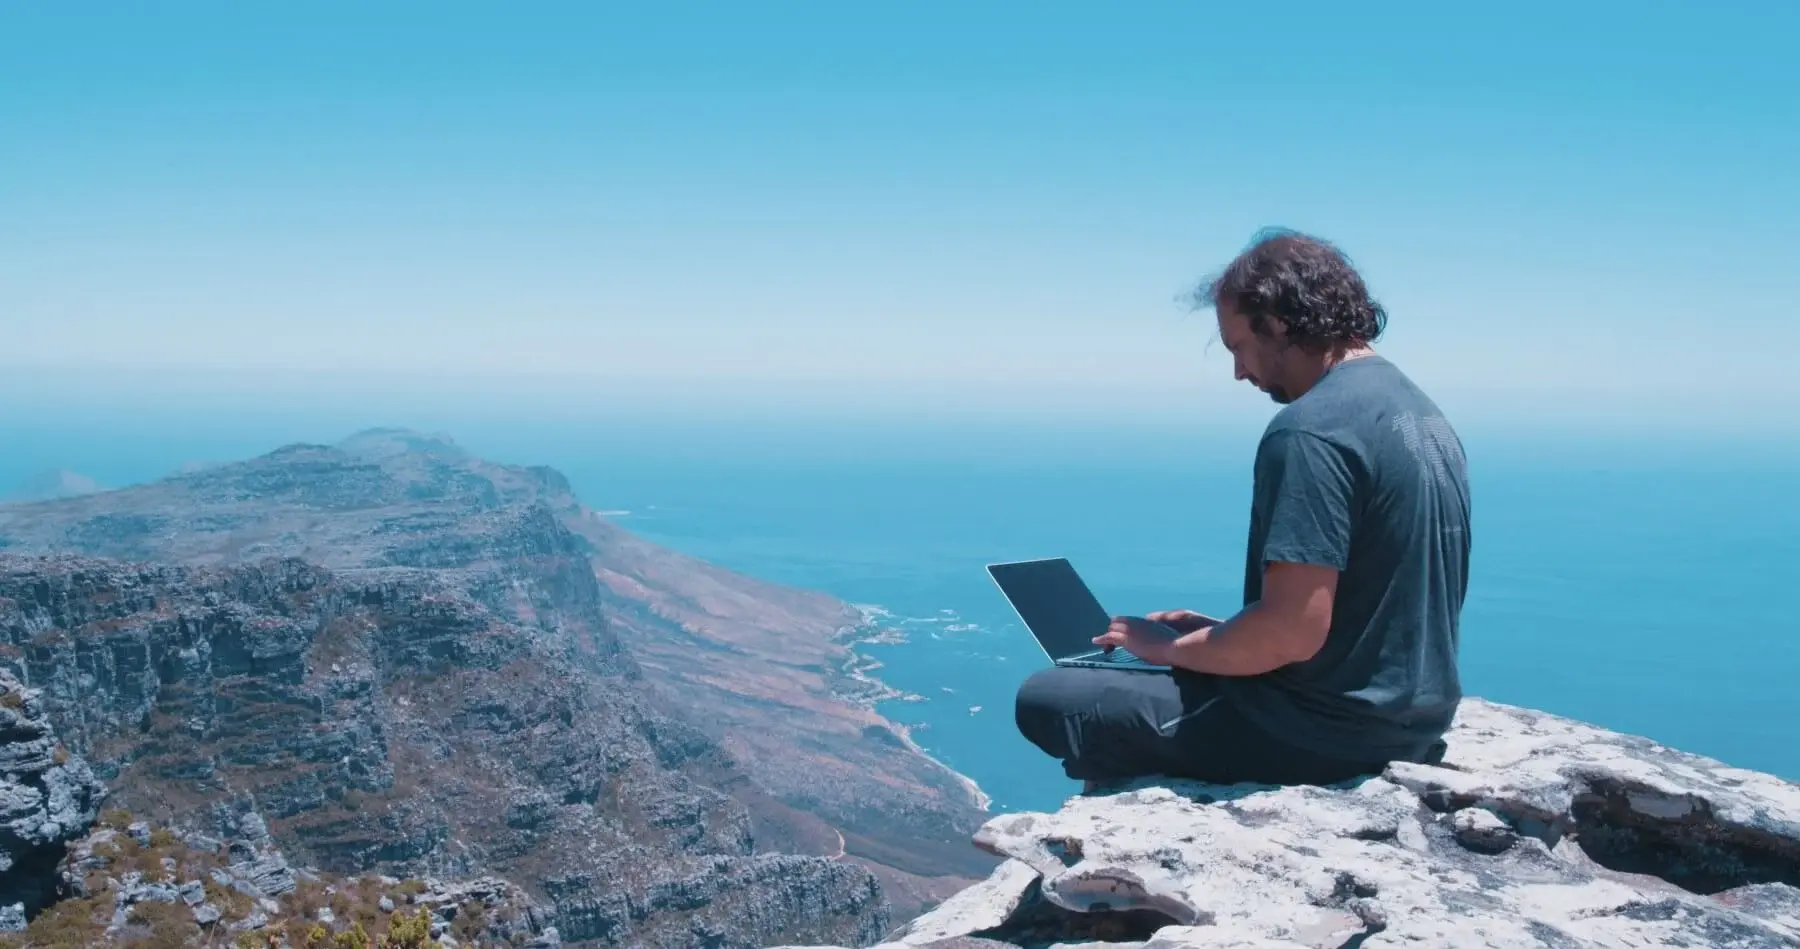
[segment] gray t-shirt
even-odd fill
[[[1226,693],[1247,717],[1274,736],[1303,749],[1351,761],[1417,760],[1448,728],[1462,694],[1457,667],[1460,612],[1466,595],[1471,538],[1466,460],[1460,440],[1437,406],[1390,361],[1373,354],[1338,364],[1305,394],[1282,409],[1269,425],[1257,449],[1244,592],[1246,606],[1260,599],[1264,566],[1270,560],[1325,565],[1341,570],[1328,641],[1314,658],[1253,677],[1223,678]]]

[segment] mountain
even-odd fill
[[[0,496],[0,500],[17,501],[49,500],[84,495],[104,490],[95,480],[87,476],[69,470],[52,470],[40,473],[28,479],[6,495]]]
[[[339,873],[504,875],[550,906],[563,940],[646,945],[762,945],[775,939],[853,941],[877,937],[890,912],[913,912],[989,871],[998,861],[967,843],[982,816],[976,791],[910,746],[901,731],[871,710],[847,642],[867,632],[852,609],[821,594],[782,589],[681,556],[634,537],[583,506],[556,471],[487,463],[441,436],[376,429],[333,446],[303,445],[126,489],[0,509],[0,650],[30,686],[42,690],[49,715],[125,806],[161,822],[204,824],[223,801],[257,810],[293,859]]]

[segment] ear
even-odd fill
[[[1271,314],[1252,318],[1251,323],[1252,329],[1259,336],[1284,345],[1287,341],[1287,324],[1279,317]]]

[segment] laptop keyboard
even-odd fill
[[[1110,652],[1099,651],[1071,658],[1085,662],[1112,665],[1142,665],[1147,664],[1143,659],[1120,648],[1116,648]]]

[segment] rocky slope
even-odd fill
[[[337,873],[504,873],[546,904],[563,939],[653,945],[756,945],[777,938],[875,939],[889,912],[874,873],[905,910],[996,865],[966,841],[980,820],[975,800],[953,775],[906,748],[878,715],[841,697],[853,613],[825,597],[778,590],[648,546],[585,510],[553,471],[486,464],[440,440],[377,431],[334,447],[303,446],[130,489],[37,504],[0,506],[0,657],[43,694],[47,714],[132,810],[200,831],[250,809],[297,861]]]
[[[540,910],[519,887],[493,877],[451,882],[373,875],[351,877],[291,868],[258,819],[247,814],[234,836],[221,840],[194,833],[185,837],[113,809],[86,837],[73,844],[57,869],[65,897],[13,934],[0,934],[2,949],[47,949],[105,947],[245,946],[260,949],[331,946],[349,949],[505,946],[517,949],[546,949],[562,944],[554,927],[544,925]]]
[[[908,924],[888,945],[946,949],[1086,943],[1147,949],[1281,949],[1397,946],[1455,949],[1561,949],[1666,946],[1767,949],[1800,947],[1800,786],[1541,712],[1470,699],[1462,707],[1443,766],[1394,765],[1380,777],[1337,788],[1270,788],[1151,782],[1077,797],[1056,813],[996,817],[977,833],[976,843],[1007,860],[991,877]]]
[[[106,780],[118,805],[178,828],[222,838],[235,835],[248,814],[263,821],[295,863],[333,873],[463,877],[492,872],[521,883],[552,907],[550,919],[566,939],[685,947],[697,932],[732,931],[728,945],[754,945],[778,932],[831,931],[855,940],[879,933],[888,913],[869,872],[822,858],[758,854],[743,807],[710,786],[731,768],[703,735],[644,706],[628,688],[632,666],[604,630],[541,608],[530,625],[496,611],[433,571],[374,573],[353,581],[296,559],[225,568],[135,566],[91,558],[0,559],[0,644],[56,722],[62,741]],[[510,578],[507,595],[528,599],[544,593],[524,572]]]
[[[931,760],[909,750],[897,727],[869,708],[885,692],[851,676],[850,638],[867,632],[856,613],[837,601],[805,592],[774,588],[647,543],[594,516],[571,512],[566,520],[592,544],[594,562],[610,603],[628,605],[608,613],[610,621],[662,701],[705,729],[748,774],[754,787],[739,795],[750,808],[759,838],[780,842],[782,849],[815,854],[836,854],[875,871],[898,912],[910,914],[923,902],[935,902],[991,871],[996,861],[967,843],[982,814],[973,788]]]
[[[58,738],[38,694],[27,689],[14,677],[0,670],[0,932],[21,928],[28,914],[35,913],[57,896],[55,867],[70,842],[80,838],[97,817],[104,788],[81,757],[72,753]]]
[[[397,430],[371,430],[332,446],[293,446],[243,463],[210,467],[148,485],[48,503],[0,506],[0,550],[41,553],[74,552],[127,560],[219,565],[281,555],[345,572],[403,565],[452,573],[480,599],[503,594],[515,564],[556,557],[595,575],[599,588],[567,574],[539,597],[556,605],[566,595],[598,610],[587,625],[605,625],[658,707],[699,728],[723,749],[735,772],[724,788],[748,810],[758,839],[771,850],[841,857],[875,871],[903,913],[988,873],[996,862],[966,844],[982,816],[980,800],[956,775],[907,748],[892,724],[868,708],[866,687],[844,674],[861,617],[831,597],[760,582],[647,543],[582,506],[560,474],[550,469],[495,464],[473,456],[444,438]],[[496,603],[503,611],[532,604]]]
[[[98,810],[105,789],[82,757],[63,744],[45,715],[41,693],[0,670],[0,800],[5,807],[0,846],[0,949],[85,949],[102,946],[135,947],[215,946],[232,937],[259,946],[308,946],[345,936],[344,947],[500,945],[542,948],[560,944],[556,930],[520,888],[495,879],[447,882],[374,876],[351,879],[291,867],[256,812],[238,813],[224,839],[154,827],[120,809]]]

